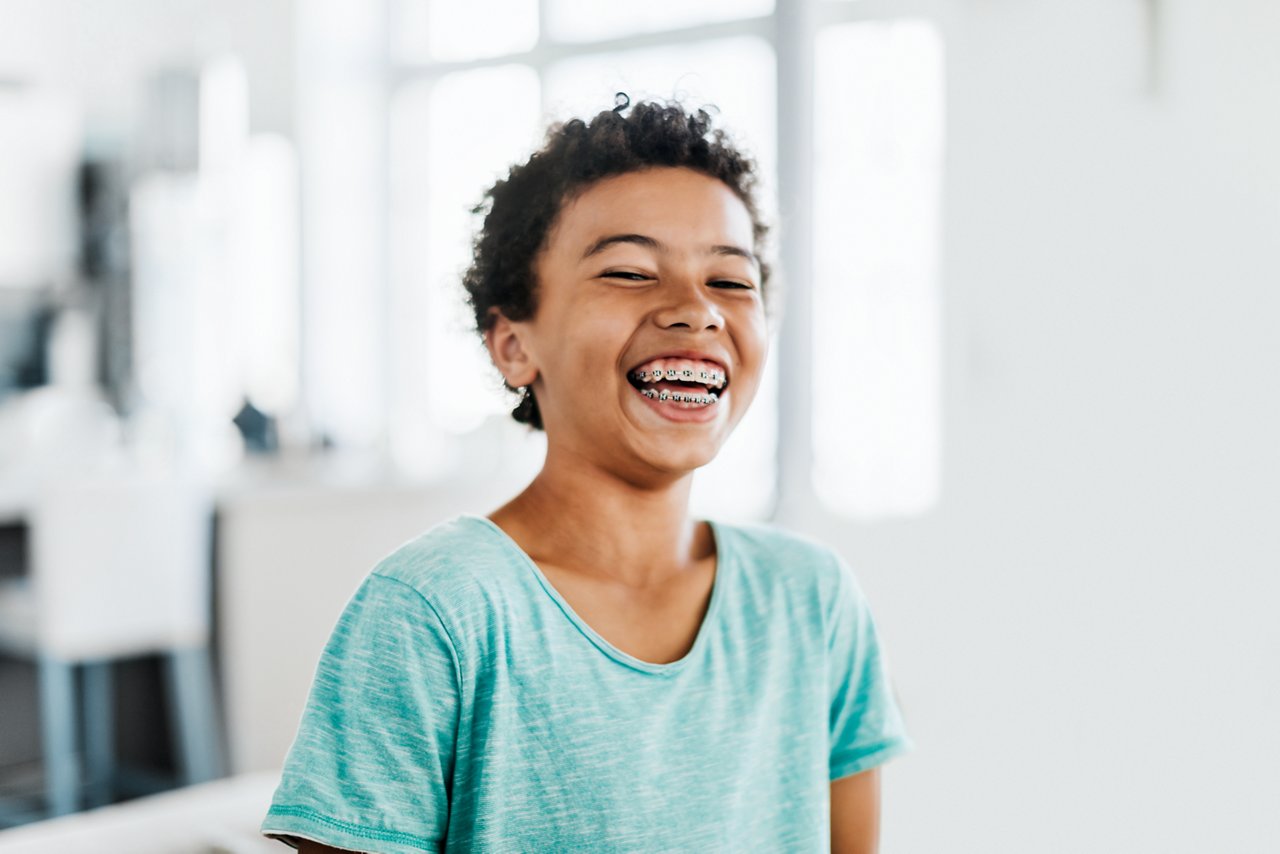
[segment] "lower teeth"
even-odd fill
[[[665,402],[680,402],[707,405],[717,402],[718,397],[714,392],[707,395],[698,395],[690,393],[670,392],[665,390],[641,389],[640,393],[648,398]]]

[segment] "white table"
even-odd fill
[[[288,854],[289,850],[284,844],[261,837],[257,829],[265,816],[279,774],[268,772],[242,775],[182,789],[175,790],[77,814],[0,831],[0,854],[153,854]]]

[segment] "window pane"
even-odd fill
[[[442,443],[433,441],[432,429],[458,433],[475,429],[490,415],[503,415],[514,405],[473,328],[460,276],[469,262],[471,238],[477,223],[470,211],[485,190],[515,162],[526,158],[536,142],[540,126],[538,80],[529,67],[509,65],[448,75],[434,84],[413,84],[398,91],[392,106],[393,305],[391,315],[394,345],[392,363],[395,393],[393,443],[398,459],[416,469],[434,469],[444,464]]]
[[[385,246],[386,197],[384,192],[386,135],[385,91],[382,72],[384,48],[382,7],[378,4],[354,4],[340,0],[308,2],[305,14],[298,14],[298,142],[301,159],[302,234],[304,390],[314,428],[327,434],[338,446],[371,448],[383,440],[387,424],[387,390],[383,368],[384,316],[387,277]]]
[[[634,3],[601,3],[588,0],[545,0],[548,4],[548,31],[554,39],[569,41],[586,41],[623,36],[640,32],[651,32],[717,22],[756,17],[773,13],[774,0],[702,0],[696,4],[684,0],[651,0]]]
[[[241,290],[245,372],[244,385],[251,401],[268,412],[284,412],[297,404],[300,391],[299,343],[298,218],[298,163],[294,146],[283,136],[260,134],[251,137],[245,153],[243,214],[231,231]]]
[[[392,59],[407,62],[424,62],[430,59],[430,43],[429,0],[391,0],[389,5],[390,17],[388,32],[388,43]]]
[[[732,38],[701,43],[589,56],[562,61],[549,68],[544,81],[549,112],[560,119],[575,115],[587,118],[614,106],[613,93],[626,90],[633,102],[650,98],[667,99],[678,93],[687,107],[715,104],[722,111],[717,123],[728,130],[742,148],[756,155],[761,167],[760,200],[763,214],[769,222],[776,222],[774,55],[770,44],[756,38]],[[762,519],[771,511],[776,481],[776,378],[771,366],[750,410],[716,459],[695,477],[691,503],[696,512],[721,518]]]
[[[558,62],[546,69],[544,87],[548,115],[556,118],[587,117],[614,107],[614,93],[625,90],[633,102],[646,99],[668,99],[678,95],[688,108],[712,104],[721,111],[716,123],[725,128],[741,148],[756,156],[761,168],[760,198],[764,215],[772,222],[776,219],[776,156],[775,65],[773,49],[767,41],[751,37],[738,37],[691,44],[583,56]]]
[[[392,1],[393,16],[390,29],[392,51],[398,60],[409,62],[454,61],[500,56],[533,48],[538,36],[537,0],[396,0]]]
[[[819,33],[816,56],[815,229],[814,330],[814,487],[832,509],[863,518],[921,512],[937,500],[940,474],[940,305],[938,263],[944,104],[942,46],[937,30],[927,22],[899,21],[832,26]]]

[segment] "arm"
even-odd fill
[[[879,846],[880,789],[878,767],[832,781],[830,789],[831,823],[831,854],[877,854]]]
[[[438,850],[449,813],[448,788],[455,751],[460,676],[451,640],[433,605],[415,588],[397,579],[372,573],[366,578],[348,603],[320,657],[308,699],[261,832],[270,837],[314,840],[339,850],[393,852]]]
[[[316,842],[304,839],[296,839],[299,844],[297,850],[299,854],[351,854],[349,850],[335,848]]]

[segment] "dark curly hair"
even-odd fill
[[[762,221],[755,195],[758,179],[756,160],[734,146],[724,130],[712,127],[712,117],[702,108],[690,113],[677,101],[631,103],[626,93],[618,92],[614,109],[601,111],[588,123],[576,118],[550,125],[541,148],[488,189],[471,213],[484,216],[483,225],[473,240],[473,261],[462,277],[477,330],[482,336],[496,323],[490,309],[497,307],[509,320],[520,321],[533,317],[538,306],[534,264],[561,209],[590,186],[603,178],[660,166],[687,167],[722,181],[742,200],[751,217],[762,293],[770,277],[770,267],[763,259],[762,246],[770,228]],[[532,387],[526,386],[511,416],[535,429],[544,429]],[[504,381],[508,391],[519,392]]]

